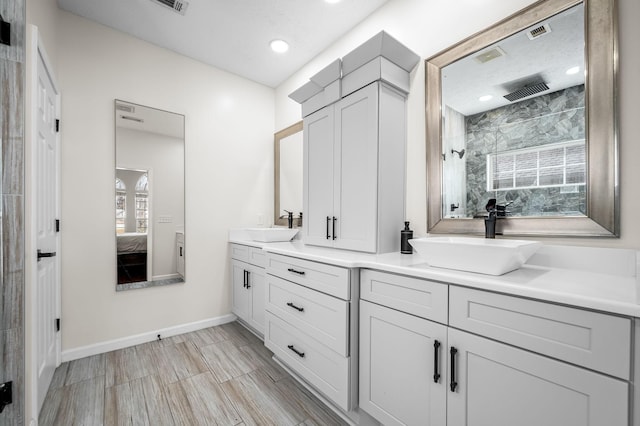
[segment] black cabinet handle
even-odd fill
[[[242,272],[244,273],[243,286],[245,288],[247,288],[248,284],[248,272],[249,271],[245,270]]]
[[[298,351],[293,345],[288,345],[288,348],[295,353],[300,357],[302,358],[306,355],[304,354],[306,353]]]
[[[434,383],[438,383],[441,376],[439,373],[439,367],[438,363],[439,357],[439,349],[441,345],[439,341],[435,339],[434,344],[434,376],[433,374]]]
[[[292,273],[294,273],[300,275],[305,275],[305,272],[303,271],[299,271],[292,268],[288,268],[287,270]]]
[[[251,288],[250,281],[250,271],[245,271],[246,273],[246,287],[247,289]]]
[[[286,305],[290,307],[299,311],[299,312],[303,312],[304,310],[304,308],[296,306],[292,302],[288,302]]]
[[[455,392],[456,389],[458,384],[456,380],[455,367],[455,361],[456,355],[458,351],[453,345],[450,349],[451,374],[450,382],[450,386],[451,392]]]
[[[337,238],[336,233],[336,223],[337,219],[334,215],[333,220],[333,240],[335,240]]]
[[[180,251],[179,249],[179,256],[182,257],[183,255],[183,247],[179,247]]]
[[[40,261],[41,258],[55,257],[56,256],[56,252],[42,252],[39,248],[37,251],[37,261]]]
[[[330,239],[329,230],[330,223],[331,219],[328,215],[326,218],[326,239]]]

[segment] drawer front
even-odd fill
[[[361,292],[360,298],[427,319],[446,324],[448,315],[448,285],[427,280],[408,277],[371,270],[363,269],[360,273]]]
[[[262,268],[266,267],[266,252],[259,248],[248,247],[248,263]]]
[[[349,358],[342,357],[324,345],[316,341],[295,327],[267,311],[267,321],[265,331],[265,344],[279,359],[341,408],[348,412],[352,407],[349,395]]]
[[[267,259],[267,272],[278,277],[295,282],[306,287],[346,300],[350,300],[350,291],[349,270],[345,268],[274,254],[268,254]]]
[[[605,373],[627,380],[630,378],[631,324],[630,319],[509,296],[459,287],[450,286],[450,308],[449,325],[461,329]]]
[[[349,302],[307,288],[268,274],[266,301],[268,310],[288,323],[294,324],[298,328],[343,356],[348,356]]]
[[[231,244],[231,258],[234,259],[245,262],[249,262],[249,247],[247,246],[236,244]]]

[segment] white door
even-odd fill
[[[303,150],[304,173],[303,208],[305,218],[303,222],[303,237],[306,244],[329,246],[333,246],[333,188],[334,166],[334,105],[330,105],[304,118],[303,139],[304,139]]]
[[[35,235],[38,254],[35,279],[36,315],[36,349],[38,400],[38,406],[41,407],[52,379],[58,361],[59,347],[59,339],[57,334],[56,321],[58,317],[59,285],[59,262],[56,256],[58,249],[58,236],[56,226],[56,220],[58,209],[58,175],[57,166],[58,162],[56,120],[57,115],[58,95],[44,60],[39,51],[37,66],[37,84],[34,88],[36,101],[34,119],[36,132],[34,139],[35,180],[34,184],[35,202],[33,208],[35,220]]]
[[[448,345],[458,351],[452,355],[447,351],[454,364],[448,368],[448,383],[454,390],[448,389],[447,426],[475,425],[480,426],[577,426],[592,425],[625,426],[629,424],[628,416],[629,384],[620,380],[474,335],[449,328]]]
[[[334,193],[334,215],[336,219],[336,231],[334,247],[367,252],[376,252],[378,166],[378,83],[363,88],[344,98],[336,104],[335,120]]]
[[[411,315],[361,300],[360,305],[360,361],[359,404],[362,409],[387,426],[395,425],[443,426],[446,422],[446,361],[447,335],[446,326]]]

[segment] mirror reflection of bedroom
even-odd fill
[[[115,222],[117,258],[117,290],[124,290],[179,283],[184,282],[185,249],[184,224],[184,115],[117,100],[115,104],[116,140],[115,201]]]

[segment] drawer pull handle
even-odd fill
[[[246,288],[247,288],[247,280],[248,282],[247,271],[245,270],[243,270],[244,276],[243,283],[243,287]]]
[[[292,308],[298,310],[296,311],[303,312],[304,310],[304,308],[296,306],[292,302],[288,302],[286,305]]]
[[[451,378],[450,385],[451,392],[455,392],[456,389],[458,384],[456,380],[455,365],[455,361],[456,355],[458,351],[453,345],[450,349],[451,374]]]
[[[300,275],[305,275],[305,272],[303,271],[299,271],[292,268],[288,268],[288,271],[292,273],[294,273]]]
[[[439,341],[435,339],[434,344],[434,376],[433,374],[434,383],[438,383],[441,376],[439,373],[439,367],[438,363],[439,357],[439,349],[441,345]]]
[[[251,288],[250,281],[250,271],[246,271],[247,282],[246,287],[247,289]]]
[[[304,354],[306,353],[298,351],[293,345],[288,345],[288,348],[295,353],[300,357],[302,358],[306,355]]]

